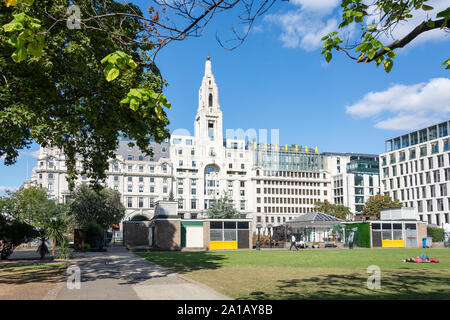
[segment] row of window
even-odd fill
[[[394,199],[400,199],[401,201],[418,199],[433,198],[439,196],[447,196],[448,194],[447,188],[447,184],[440,184],[437,189],[435,185],[428,186],[424,186],[415,188],[407,189],[396,191],[392,191],[392,195]],[[437,190],[439,190],[439,195],[437,194]]]
[[[269,204],[304,204],[302,205],[309,204],[313,204],[318,201],[317,199],[305,198],[293,198],[289,197],[289,198],[269,197],[264,197],[264,203]],[[258,204],[260,204],[263,198],[257,197],[256,202]]]
[[[383,185],[385,190],[390,189],[390,190],[403,188],[422,185],[426,184],[439,183],[441,182],[441,170],[436,170],[432,172],[421,173],[400,177],[394,179],[392,178],[388,180],[383,180]],[[444,169],[444,176],[442,181],[450,181],[450,168]],[[389,184],[386,182],[389,181]]]
[[[299,214],[312,212],[314,211],[314,207],[274,207],[266,206],[262,209],[264,209],[264,213],[297,213]],[[261,207],[257,207],[257,213],[261,213]]]
[[[445,165],[444,155],[439,155],[436,157],[429,157],[426,162],[428,166],[425,166],[425,159],[416,160],[405,164],[395,165],[391,167],[387,167],[383,168],[383,178],[389,177],[390,170],[393,177],[398,175],[397,174],[401,175],[411,173],[428,170],[435,168],[434,163],[436,158],[436,164],[437,164],[436,168],[441,168],[445,166],[450,166],[450,152],[448,155],[448,161]],[[399,168],[399,170],[396,169]]]
[[[434,126],[417,131],[411,133],[398,138],[392,139],[387,141],[387,151],[396,150],[428,141],[447,136],[448,134],[447,122],[438,125],[434,125]]]
[[[410,149],[407,151],[401,151],[397,153],[393,153],[389,155],[389,163],[392,164],[397,162],[397,154],[398,156],[398,161],[401,162],[406,160],[406,152],[408,152],[408,160],[416,159],[418,157],[423,157],[428,155],[428,145],[418,146],[419,150],[419,154],[417,154],[416,148]],[[440,149],[445,152],[450,150],[450,139],[446,139],[442,141],[442,148],[439,147],[439,141],[435,142],[430,145],[430,154],[435,154],[440,152]],[[387,159],[384,155],[383,157],[381,157],[382,166],[387,165]]]
[[[309,195],[320,196],[321,194],[321,190],[319,189],[299,189],[279,188],[264,188],[264,194],[277,194],[298,195]],[[257,194],[261,194],[261,189],[263,188],[256,188],[256,192]],[[327,190],[323,190],[323,195],[327,196]]]

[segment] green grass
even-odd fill
[[[440,299],[450,299],[450,249],[328,249],[326,250],[303,250],[299,251],[277,250],[263,250],[259,251],[249,250],[201,252],[160,252],[138,253],[138,255],[165,267],[204,283],[227,295],[239,299]],[[369,290],[365,284],[370,275],[366,273],[367,267],[376,264],[381,270],[381,290]],[[406,263],[401,260],[419,255],[422,253],[440,260],[440,263]]]

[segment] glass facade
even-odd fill
[[[387,140],[385,144],[385,152],[388,152],[397,150],[418,144],[418,143],[422,143],[439,138],[448,136],[448,121],[440,124],[431,126],[417,131],[412,132],[403,136]]]
[[[350,161],[347,165],[347,173],[351,173],[358,174],[358,173],[365,174],[379,174],[379,165],[378,158],[376,157],[363,157],[360,156],[356,157],[351,157]]]
[[[298,171],[312,171],[316,172],[322,170],[324,167],[324,157],[318,154],[301,152],[281,151],[272,151],[254,150],[254,165],[263,167],[264,169],[275,170]]]

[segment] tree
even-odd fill
[[[48,238],[53,239],[52,248],[52,254],[55,258],[55,252],[56,244],[58,243],[62,243],[64,239],[64,233],[66,230],[67,225],[63,219],[63,218],[59,217],[58,218],[52,219],[48,224],[45,229],[46,235]]]
[[[3,260],[13,253],[14,249],[21,244],[31,241],[39,235],[35,228],[27,223],[19,220],[20,219],[9,219],[0,213],[0,258]]]
[[[85,185],[76,188],[72,195],[74,200],[70,203],[70,208],[69,215],[73,216],[79,227],[85,227],[88,223],[93,222],[99,225],[104,229],[109,229],[114,224],[118,224],[123,218],[125,214],[125,208],[120,201],[120,193],[114,190],[106,188],[102,189],[99,193],[90,187]]]
[[[169,196],[168,200],[171,201],[175,201],[174,194],[173,195],[173,190],[171,190],[169,194]]]
[[[3,199],[4,203],[4,212],[12,217],[28,223],[38,228],[45,228],[50,222],[52,217],[59,217],[66,209],[65,205],[58,203],[54,200],[47,198],[47,190],[43,188],[34,186],[32,187],[20,189],[14,192],[9,192],[7,196]]]
[[[383,195],[379,194],[369,198],[366,202],[362,211],[361,214],[365,216],[375,216],[378,220],[380,217],[380,210],[384,209],[395,208],[399,208],[403,206],[403,205],[398,199],[392,200],[389,195]]]
[[[207,211],[207,215],[209,218],[228,219],[239,218],[240,216],[239,212],[235,209],[232,203],[230,203],[230,200],[226,194],[213,203]]]
[[[352,214],[349,209],[349,208],[343,205],[339,205],[330,203],[326,200],[323,202],[319,201],[315,203],[315,210],[316,210],[343,220],[348,220],[352,215]]]
[[[408,45],[421,34],[437,29],[443,29],[448,30],[448,21],[450,17],[450,7],[440,11],[434,12],[428,0],[374,0],[370,2],[363,0],[340,0],[340,7],[342,14],[339,20],[338,30],[332,32],[322,38],[323,44],[322,53],[328,63],[332,59],[333,49],[344,53],[351,59],[359,63],[367,63],[374,62],[378,65],[382,64],[386,72],[390,72],[397,49]],[[239,23],[239,28],[232,27],[232,37],[224,42],[217,36],[220,45],[231,50],[237,47],[244,42],[255,22],[271,9],[277,0],[219,0],[215,1],[203,0],[182,1],[162,0],[154,0],[148,8],[150,17],[145,17],[138,11],[128,12],[125,7],[119,8],[109,8],[110,4],[103,1],[103,6],[108,8],[108,12],[88,10],[82,10],[83,15],[78,21],[83,28],[90,29],[95,28],[109,35],[121,36],[123,32],[118,32],[102,21],[113,18],[122,19],[134,19],[144,24],[145,28],[145,39],[153,39],[153,57],[165,46],[174,41],[178,41],[191,37],[200,37],[214,17],[227,11],[231,13],[229,18],[235,17]],[[397,25],[412,21],[422,12],[426,12],[428,16],[425,20],[418,22],[414,29],[406,35],[387,44],[381,42],[383,35],[387,38],[392,38],[392,32]],[[359,30],[359,35],[350,39],[348,30]],[[441,64],[450,70],[450,58]],[[53,23],[57,24],[66,20],[53,18]],[[3,0],[7,2],[15,2],[12,0]],[[30,2],[31,0],[17,0]]]
[[[155,39],[148,39],[144,22],[134,16],[142,16],[141,10],[133,4],[122,4],[112,0],[95,1],[83,0],[78,1],[50,0],[5,0],[0,2],[0,121],[0,154],[8,166],[17,160],[19,150],[30,146],[33,140],[45,147],[52,146],[60,148],[65,154],[70,188],[74,187],[74,181],[78,174],[87,174],[96,188],[100,189],[99,183],[106,177],[105,172],[118,145],[118,137],[123,136],[132,140],[148,155],[152,155],[149,145],[150,139],[160,142],[169,136],[167,126],[169,122],[163,107],[170,108],[170,104],[162,93],[164,82],[159,71],[147,52],[153,48]],[[102,18],[83,20],[78,30],[77,20],[70,20],[68,10],[69,4],[76,4],[83,14],[96,14]],[[83,158],[82,172],[75,167],[77,158]],[[115,16],[114,12],[120,12],[123,16]]]
[[[31,188],[20,189],[14,192],[8,192],[7,196],[0,199],[0,213],[11,218],[13,220],[35,228],[39,230],[37,235],[41,240],[40,253],[45,255],[46,249],[45,241],[50,238],[53,238],[53,242],[52,253],[55,254],[55,250],[56,242],[61,241],[62,237],[62,233],[66,230],[65,213],[67,209],[66,205],[58,203],[54,200],[47,198],[47,190],[39,187],[29,187]],[[19,225],[10,225],[9,227],[19,230],[25,230],[27,228],[17,229]]]
[[[365,1],[361,0],[342,0],[341,4],[342,12],[342,17],[341,22],[338,27],[341,31],[346,28],[355,25],[359,26],[361,34],[357,42],[343,44],[343,35],[339,35],[338,31],[331,32],[321,40],[324,41],[322,53],[328,63],[332,58],[332,49],[343,52],[350,58],[359,63],[366,63],[375,62],[378,67],[382,62],[386,73],[391,71],[393,64],[393,59],[397,54],[394,50],[406,46],[421,34],[436,29],[448,29],[448,24],[450,17],[450,7],[431,16],[426,21],[422,21],[410,32],[401,39],[396,39],[392,42],[388,44],[384,44],[380,41],[382,36],[391,36],[394,29],[399,23],[403,23],[413,18],[413,15],[421,11],[428,12],[434,8],[426,4],[427,0],[414,0],[410,1],[398,0],[376,0],[369,4]],[[450,69],[450,59],[448,59],[441,64],[447,68],[445,69]]]

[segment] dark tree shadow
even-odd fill
[[[364,275],[360,273],[344,274],[331,274],[300,279],[282,280],[277,281],[276,291],[272,293],[266,293],[258,291],[251,292],[249,296],[238,298],[239,299],[261,300],[265,299],[294,300],[311,299],[315,300],[352,299],[356,300],[361,299],[384,299],[388,300],[407,299],[450,299],[450,285],[442,290],[442,284],[450,284],[450,274],[426,274],[421,272],[391,271],[393,272],[381,277],[381,288],[378,290],[369,290],[367,287],[367,279],[370,274]]]

